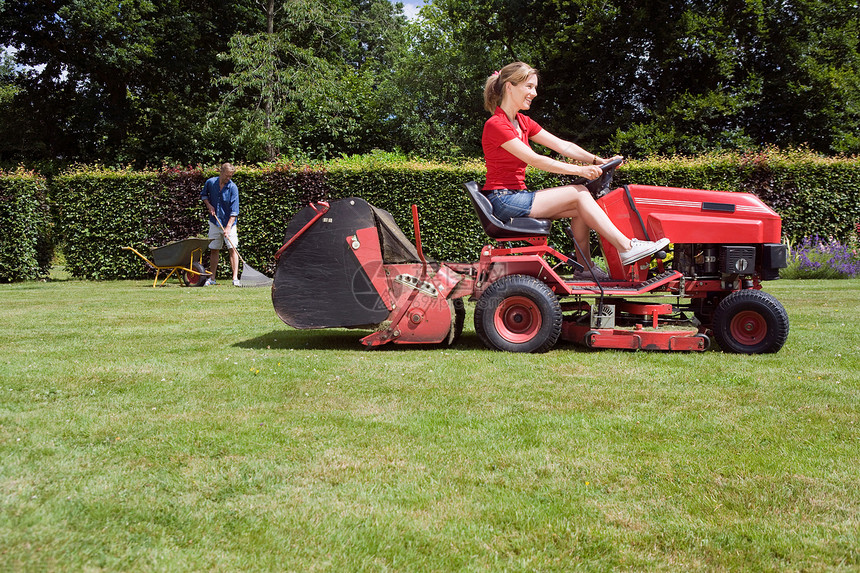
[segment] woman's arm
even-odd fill
[[[539,132],[531,138],[532,141],[549,148],[564,156],[588,165],[598,164],[600,158],[593,154],[585,150],[576,144],[559,138],[544,129]]]
[[[500,146],[522,161],[533,167],[552,173],[580,176],[589,179],[595,179],[601,175],[602,171],[599,167],[591,165],[581,166],[558,161],[535,152],[527,145],[518,139],[511,139]],[[542,145],[546,145],[539,140],[548,141],[540,136],[545,132],[541,130],[532,140]],[[554,136],[550,136],[558,141],[562,141]],[[547,145],[561,154],[562,152]],[[589,158],[594,157],[588,153]]]
[[[613,160],[622,158],[622,156],[618,155],[608,159],[600,157],[585,150],[576,144],[559,138],[544,130],[542,130],[530,139],[535,142],[551,149],[566,157],[570,158],[585,164],[599,166]]]

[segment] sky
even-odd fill
[[[405,15],[410,19],[414,19],[417,15],[419,8],[425,3],[422,1],[409,0],[411,1],[404,1],[402,2],[404,6],[403,10]]]

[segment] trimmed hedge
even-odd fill
[[[133,255],[120,249],[124,246],[141,248],[149,241],[154,246],[163,239],[164,231],[157,226],[164,197],[159,185],[159,175],[154,172],[130,172],[93,169],[76,171],[53,179],[51,191],[54,202],[56,228],[65,245],[66,269],[72,276],[91,279],[124,279],[142,277],[142,261],[132,259]],[[162,207],[169,208],[169,203]]]
[[[483,163],[441,164],[415,161],[383,152],[310,166],[277,164],[240,168],[234,178],[240,190],[240,254],[254,267],[271,275],[274,269],[273,253],[281,246],[289,219],[310,201],[358,196],[390,212],[408,237],[413,234],[410,204],[418,205],[425,253],[436,260],[476,261],[480,248],[487,242],[461,186],[466,180],[484,180]],[[133,246],[147,255],[149,249],[184,237],[206,235],[206,215],[198,197],[205,179],[218,174],[215,168],[172,169],[156,172],[133,172],[91,168],[65,173],[50,182],[56,225],[65,242],[67,270],[74,276],[93,279],[140,278],[147,272],[141,260],[120,247]],[[860,220],[860,159],[826,159],[800,152],[792,154],[770,151],[754,155],[725,155],[688,159],[662,159],[625,164],[617,173],[616,184],[635,183],[756,193],[783,216],[784,237],[794,241],[814,235],[844,238],[853,232],[853,224]],[[531,189],[563,184],[565,178],[529,169],[527,181]],[[564,250],[570,247],[557,225],[551,240]]]
[[[0,282],[7,282],[37,279],[46,276],[49,270],[53,251],[51,222],[47,197],[47,185],[43,178],[31,172],[20,170],[10,173],[0,173],[0,203],[6,212],[0,224]]]
[[[91,279],[116,279],[139,278],[150,272],[139,257],[121,247],[131,246],[149,258],[149,250],[187,237],[206,236],[208,215],[199,197],[205,180],[218,174],[217,169],[171,169],[161,172],[134,172],[98,169],[80,169],[55,178],[51,186],[55,198],[57,226],[66,244],[66,267],[73,276]],[[279,247],[288,221],[304,204],[327,196],[323,171],[304,168],[240,169],[234,178],[240,190],[239,251],[243,258],[258,270],[271,273],[275,269],[270,255]],[[227,267],[226,257],[222,257],[223,266]]]

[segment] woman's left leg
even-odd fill
[[[585,187],[581,186],[567,186],[536,191],[530,217],[558,219],[568,217],[572,219],[572,229],[578,243],[582,235],[587,245],[588,229],[593,229],[611,244],[620,252],[628,251],[631,247],[631,241],[612,222],[607,215],[599,206]]]

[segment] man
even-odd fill
[[[200,196],[209,213],[210,265],[210,278],[205,282],[206,286],[216,285],[216,273],[219,260],[220,249],[224,248],[225,236],[229,255],[233,282],[233,286],[241,286],[238,276],[239,269],[238,244],[238,237],[236,223],[239,212],[239,205],[238,186],[231,180],[236,170],[230,163],[223,163],[220,168],[219,176],[213,177],[206,181]]]

